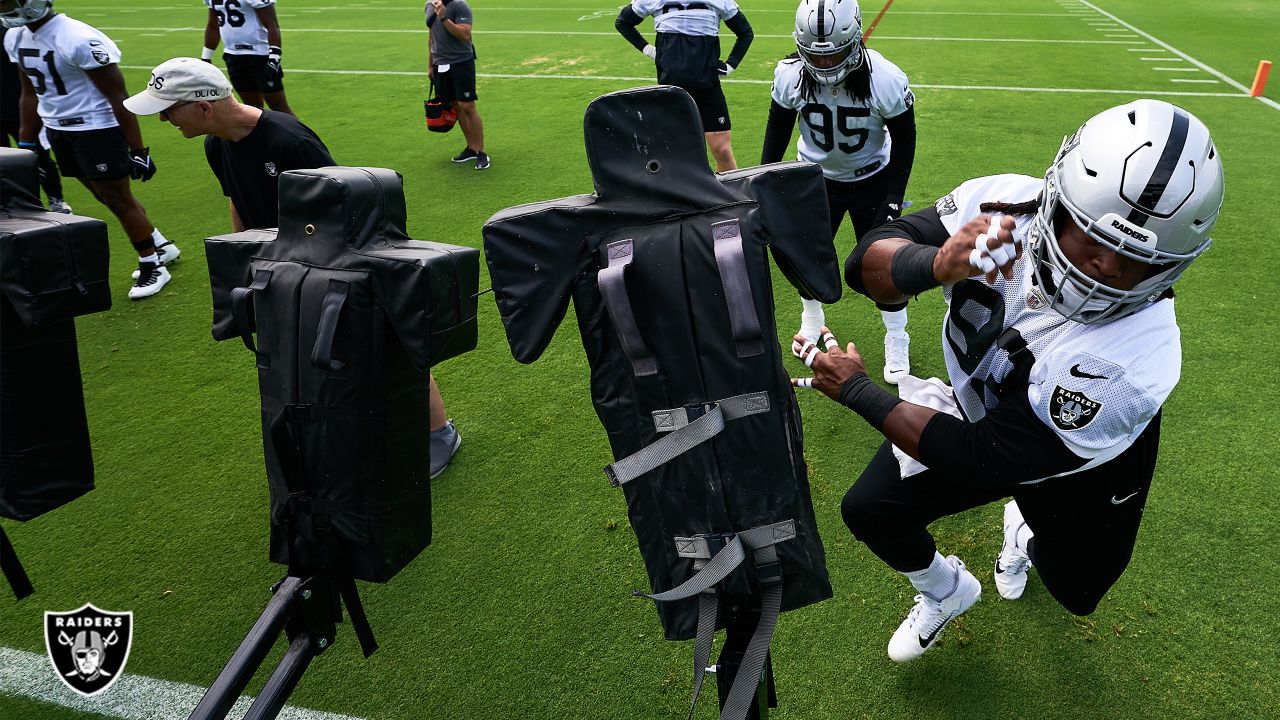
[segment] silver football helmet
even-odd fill
[[[794,34],[799,56],[812,77],[821,84],[832,85],[839,83],[863,62],[862,34],[860,10],[856,0],[802,0],[797,8]]]
[[[1206,125],[1190,113],[1167,102],[1143,99],[1098,113],[1063,143],[1055,160],[1046,172],[1040,208],[1031,235],[1031,254],[1036,285],[1055,310],[1070,319],[1087,324],[1113,321],[1146,307],[1171,286],[1190,263],[1211,245],[1209,234],[1223,203],[1224,185],[1221,161]],[[1091,278],[1068,259],[1060,247],[1055,217],[1066,215],[1091,238],[1124,257],[1153,266],[1148,276],[1129,291],[1113,288]]]
[[[20,27],[44,18],[51,10],[52,0],[0,0],[0,24],[10,28]]]

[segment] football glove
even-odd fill
[[[281,63],[281,57],[282,51],[280,47],[270,46],[266,66],[266,73],[268,81],[281,81],[283,74],[283,69]]]
[[[900,218],[902,209],[902,200],[897,198],[889,198],[877,208],[874,218],[875,225],[883,224]]]
[[[730,65],[723,61],[717,61],[717,71],[720,76],[728,76],[735,70],[734,66]]]
[[[157,169],[149,154],[149,147],[136,150],[130,150],[131,165],[130,170],[130,177],[135,180],[145,182],[151,179],[155,174]]]
[[[656,62],[656,47],[650,44],[646,44],[642,50],[643,54]]]

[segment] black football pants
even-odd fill
[[[888,193],[888,172],[882,171],[864,180],[851,182],[842,182],[825,179],[825,183],[830,214],[832,236],[835,236],[846,214],[853,222],[855,238],[858,241],[875,227],[883,222],[884,218],[878,217],[876,213],[886,200]],[[907,303],[887,304],[876,302],[878,308],[885,311],[894,311],[906,309]]]
[[[903,480],[889,442],[884,443],[842,502],[842,515],[851,532],[888,565],[899,572],[919,571],[929,566],[937,547],[927,528],[935,520],[1012,496],[1035,535],[1028,550],[1036,571],[1051,595],[1071,613],[1084,616],[1094,611],[1102,597],[1121,576],[1131,556],[1151,480],[1158,443],[1160,418],[1157,414],[1134,445],[1113,460],[1099,467],[1031,485],[1014,483],[1009,487],[950,477],[930,470]],[[1001,533],[999,525],[990,532]]]

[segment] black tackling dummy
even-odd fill
[[[405,231],[406,212],[401,177],[394,171],[376,168],[328,167],[280,174],[280,229],[249,231],[205,239],[213,296],[213,336],[219,340],[239,337],[256,356],[261,398],[264,450],[271,501],[271,560],[289,565],[291,575],[305,578],[323,570],[336,580],[353,614],[359,610],[351,578],[386,583],[431,541],[428,387],[430,365],[473,349],[477,338],[476,311],[479,253],[472,248],[410,240]],[[372,638],[360,636],[368,655]]]
[[[800,416],[780,356],[773,314],[772,286],[766,248],[800,294],[833,303],[840,297],[839,269],[831,237],[821,171],[814,164],[786,163],[716,175],[711,172],[695,106],[687,93],[671,86],[617,92],[595,100],[587,109],[583,129],[596,193],[509,208],[494,215],[484,227],[485,249],[497,302],[515,359],[530,364],[546,349],[572,298],[591,372],[592,397],[616,458],[605,474],[623,489],[667,639],[695,638],[695,701],[716,625],[729,616],[753,615],[760,619],[727,704],[724,717],[732,717],[753,696],[777,614],[831,597],[823,549],[816,527],[803,455]]]
[[[108,250],[106,225],[98,220],[44,211],[37,194],[37,155],[31,151],[0,148],[0,517],[24,521],[51,511],[94,489],[94,472],[78,358],[74,317],[109,309],[112,300],[107,280]],[[19,599],[33,591],[4,532],[0,528],[0,566]]]

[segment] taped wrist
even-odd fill
[[[877,429],[881,430],[884,422],[889,414],[902,400],[877,387],[865,373],[859,373],[846,380],[841,388],[840,402],[861,416]]]
[[[934,274],[933,263],[940,249],[932,246],[917,244],[908,244],[895,251],[891,261],[891,279],[895,288],[904,295],[914,296],[940,285]]]
[[[207,61],[211,61],[214,55],[215,51],[213,48],[203,47],[201,54],[201,60]]]

